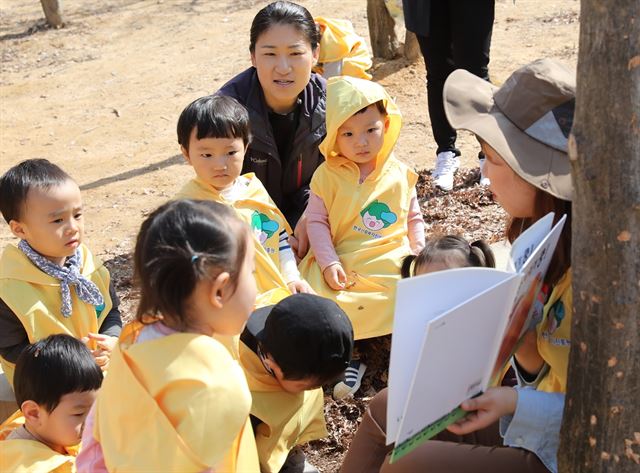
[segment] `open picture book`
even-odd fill
[[[459,407],[462,402],[483,392],[489,387],[499,384],[510,359],[524,333],[535,326],[542,318],[542,303],[536,301],[566,218],[562,217],[553,226],[554,214],[549,213],[525,231],[513,242],[506,270],[473,267],[440,271],[402,280],[398,283],[390,362],[387,417],[387,444],[396,443],[390,461],[395,461],[464,416],[465,412]]]

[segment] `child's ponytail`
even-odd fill
[[[403,260],[401,268],[401,276],[403,279],[408,278],[413,276],[415,266],[414,263],[417,257],[416,255],[411,254],[406,256]]]
[[[495,258],[493,252],[488,244],[483,240],[477,240],[473,242],[469,245],[470,252],[469,256],[470,262],[474,263],[470,266],[488,267],[495,268]]]

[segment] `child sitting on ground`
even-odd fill
[[[0,427],[0,471],[7,472],[12,471],[72,472],[85,418],[94,401],[103,380],[103,375],[87,347],[80,341],[66,334],[58,334],[49,336],[24,348],[17,361],[15,372],[15,396],[20,409]]]
[[[364,39],[356,33],[351,22],[347,20],[316,17],[314,20],[321,34],[318,63],[314,66],[313,71],[328,79],[335,76],[346,75],[369,80],[373,77],[367,72],[373,65],[371,56],[368,50]]]
[[[223,472],[258,472],[259,468],[254,438],[249,419],[251,397],[242,369],[226,348],[212,336],[238,336],[242,331],[254,305],[256,290],[254,278],[254,242],[249,229],[228,207],[214,202],[179,200],[162,205],[144,221],[137,239],[134,257],[134,273],[140,288],[140,299],[135,322],[127,326],[113,352],[109,373],[88,418],[77,463],[79,472],[132,471]]]
[[[321,386],[333,382],[342,375],[350,360],[353,347],[353,332],[351,324],[345,313],[331,300],[310,294],[296,294],[281,300],[278,304],[256,310],[249,319],[247,326],[241,337],[240,360],[246,375],[252,396],[251,416],[253,420],[262,473],[276,473],[280,471],[303,471],[305,462],[304,453],[291,447],[327,436],[324,417],[324,398]]]
[[[84,235],[84,221],[80,188],[62,169],[45,159],[29,159],[11,168],[0,179],[0,210],[12,233],[21,240],[18,245],[8,244],[0,258],[0,361],[8,380],[12,384],[14,363],[26,346],[52,334],[65,333],[86,341],[102,370],[107,368],[111,350],[121,331],[122,324],[116,295],[107,269],[82,242]]]
[[[417,175],[393,156],[392,152],[400,132],[401,118],[398,108],[381,85],[366,80],[348,77],[337,77],[329,80],[327,88],[327,135],[320,148],[326,160],[316,171],[311,182],[311,192],[306,212],[311,250],[299,265],[300,272],[318,294],[333,299],[345,310],[353,325],[356,340],[391,334],[395,299],[395,291],[403,258],[410,253],[417,253],[424,247],[424,225],[415,189]],[[354,356],[343,383],[336,385],[334,397],[341,398],[358,390],[366,366]]]
[[[178,192],[177,198],[212,200],[232,207],[242,219],[250,225],[257,240],[256,249],[256,279],[258,287],[258,306],[272,304],[295,292],[313,292],[308,284],[300,278],[295,257],[287,241],[291,232],[286,220],[269,196],[261,181],[252,173],[240,175],[246,150],[250,140],[249,118],[247,110],[230,96],[206,96],[196,100],[186,107],[180,116],[177,127],[178,141],[185,158],[197,175]]]
[[[477,240],[471,243],[462,237],[453,235],[448,235],[426,240],[425,246],[418,255],[409,255],[404,259],[401,270],[402,277],[407,278],[442,270],[466,267],[495,267],[495,258],[492,250],[484,240]]]

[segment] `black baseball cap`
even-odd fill
[[[252,313],[246,327],[261,345],[264,352],[270,354],[281,369],[286,379],[301,379],[312,376],[323,381],[338,377],[347,367],[351,359],[354,341],[352,324],[343,310],[333,300],[310,294],[300,293],[289,296],[274,305],[260,308]]]

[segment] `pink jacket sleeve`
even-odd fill
[[[95,402],[86,418],[82,435],[82,447],[76,459],[76,469],[78,473],[108,473],[105,462],[102,449],[100,444],[93,435],[95,420]]]
[[[319,265],[322,271],[332,264],[340,263],[339,258],[335,251],[332,240],[330,226],[328,220],[328,213],[322,199],[311,191],[305,213],[307,217],[307,230],[310,246]]]
[[[416,255],[425,247],[425,226],[417,196],[416,190],[414,187],[412,194],[408,216],[408,236],[412,252]]]

